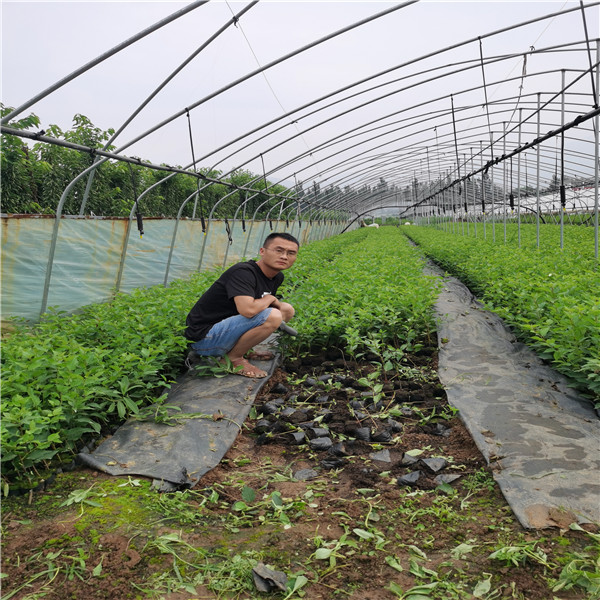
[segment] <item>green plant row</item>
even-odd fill
[[[363,228],[312,244],[302,250],[298,261],[288,275],[282,289],[285,296],[295,307],[294,327],[300,332],[297,338],[285,340],[292,350],[299,352],[334,347],[365,347],[367,338],[375,336],[380,342],[388,342],[405,349],[428,338],[435,329],[432,309],[436,296],[437,283],[435,279],[424,275],[422,269],[424,260],[417,249],[410,245],[398,229],[388,227],[379,229]]]
[[[490,310],[494,311],[513,327],[521,339],[527,343],[543,358],[547,360],[560,372],[572,379],[579,388],[600,403],[600,272],[594,256],[594,229],[572,226],[564,229],[564,249],[560,249],[560,228],[553,225],[541,226],[539,250],[536,245],[536,227],[529,225],[521,226],[521,243],[519,247],[517,225],[508,225],[506,245],[502,230],[497,230],[496,243],[492,241],[491,230],[488,225],[486,240],[483,236],[483,228],[479,224],[478,237],[474,237],[474,229],[471,223],[471,236],[462,235],[462,224],[454,233],[428,228],[412,228],[408,233],[435,262],[470,286]]]
[[[117,423],[147,406],[165,401],[164,392],[181,368],[187,343],[182,334],[186,315],[198,296],[216,279],[216,272],[207,272],[185,281],[175,281],[167,288],[158,286],[118,295],[110,303],[89,305],[74,315],[51,311],[34,327],[23,325],[3,340],[2,365],[2,474],[4,485],[11,485],[18,478],[33,478],[59,454],[78,451],[82,439],[99,434],[104,426]],[[297,309],[295,325],[301,332],[297,339],[285,338],[298,350],[351,344],[354,350],[375,334],[378,340],[413,346],[434,330],[431,307],[435,297],[435,282],[421,273],[422,259],[396,229],[360,230],[302,248],[298,262],[286,277],[284,293]]]
[[[181,368],[187,342],[181,334],[187,313],[199,295],[215,277],[215,273],[207,272],[185,281],[175,281],[167,288],[160,286],[136,290],[129,295],[119,294],[109,303],[89,305],[73,316],[50,310],[36,326],[19,325],[13,333],[2,339],[2,477],[5,484],[18,478],[36,476],[35,471],[60,453],[75,451],[86,436],[99,433],[104,425],[120,421],[144,407],[160,400],[161,393]]]

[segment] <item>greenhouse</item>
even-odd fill
[[[484,599],[549,600],[600,599],[600,297],[599,246],[600,2],[223,2],[200,0],[183,3],[4,3],[3,8],[3,86],[1,112],[2,524],[2,598],[133,598]],[[213,357],[190,332],[210,299],[213,312],[239,319],[246,329]],[[245,269],[264,277],[265,292],[216,292]],[[34,14],[44,31],[24,42],[23,24]]]

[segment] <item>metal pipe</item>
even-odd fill
[[[28,108],[32,106],[61,87],[100,63],[132,44],[136,42],[164,26],[208,2],[208,0],[197,0],[172,14],[121,43],[76,70],[69,75],[62,79],[12,111],[0,120],[0,124],[5,124]]]
[[[562,205],[562,195],[565,183],[564,180],[564,168],[563,159],[564,155],[561,150],[561,179],[560,184],[561,196],[560,219],[560,245],[561,251],[564,247],[564,208]],[[565,96],[566,92],[565,87],[565,78],[566,76],[564,68],[561,71],[561,127],[564,127],[565,117]],[[561,149],[564,149],[564,131],[561,138]]]
[[[521,152],[517,156],[517,209],[518,231],[518,247],[521,248]],[[522,109],[519,107],[518,139],[518,147],[522,146],[521,145],[522,123]]]
[[[184,201],[180,206],[176,218],[170,246],[169,253],[165,270],[165,275],[163,283],[165,288],[168,284],[168,277],[174,249],[178,227],[181,217],[184,208],[190,200],[198,195],[198,189],[189,196]]]
[[[540,245],[540,170],[541,150],[541,146],[537,146],[536,167],[536,245],[539,251]],[[538,92],[538,103],[537,126],[537,136],[539,139],[541,132],[541,94]]]
[[[142,103],[125,121],[121,126],[104,145],[103,150],[107,150],[118,136],[164,87],[179,73],[197,56],[216,39],[232,25],[236,23],[245,13],[258,3],[258,0],[253,0],[236,15],[234,16],[214,34],[196,50],[167,77]],[[79,213],[81,217],[84,213],[94,177],[96,171],[94,170],[89,175],[82,201]]]
[[[594,221],[595,257],[598,262],[599,256],[599,178],[599,169],[600,157],[599,155],[600,141],[599,133],[600,121],[597,114],[594,120],[594,134],[595,142],[594,165],[595,186],[594,201]],[[595,102],[596,106],[600,106],[600,40],[596,40],[596,95]]]
[[[503,161],[503,199],[504,209],[503,213],[504,235],[504,242],[506,245],[507,239],[507,215],[506,202],[507,198],[506,194],[507,182],[507,165],[506,161]],[[505,121],[503,124],[503,156],[506,156],[506,132],[507,124]],[[512,187],[512,179],[511,181],[511,189]]]

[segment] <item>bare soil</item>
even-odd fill
[[[202,549],[211,568],[236,556],[251,557],[291,576],[303,574],[309,582],[300,590],[308,600],[388,600],[407,597],[398,591],[436,582],[416,598],[512,598],[524,600],[571,600],[591,597],[579,587],[552,593],[549,582],[559,577],[565,552],[584,552],[589,540],[583,533],[564,530],[524,531],[513,517],[486,464],[457,414],[448,407],[445,393],[437,381],[416,376],[418,368],[436,369],[434,349],[407,358],[411,377],[390,374],[382,379],[381,406],[373,407],[373,390],[358,381],[374,371],[375,356],[358,363],[332,353],[288,361],[265,385],[255,402],[256,410],[219,466],[206,475],[185,501],[197,514],[170,510],[147,487],[82,468],[59,476],[50,488],[40,493],[4,501],[2,524],[3,598],[65,600],[159,598],[170,600],[285,597],[283,592],[260,593],[249,576],[244,589],[225,592],[215,569],[203,580],[196,578],[193,591],[158,578],[167,572],[173,582],[185,581],[192,571],[189,551],[175,575],[173,555],[159,551],[156,540],[175,534],[192,547]],[[530,543],[548,555],[548,565],[528,559],[517,565],[489,558],[498,547]],[[283,517],[266,502],[277,491],[285,506],[293,506]],[[315,557],[317,547],[331,548],[338,542],[334,563]],[[90,502],[67,503],[75,490],[90,490]],[[473,596],[477,584],[489,578],[491,586],[486,594]],[[464,554],[455,552],[461,543],[473,548]],[[420,472],[415,482],[400,479]],[[207,501],[217,491],[219,502]],[[446,484],[439,476],[453,476]]]

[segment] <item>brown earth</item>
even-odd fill
[[[60,475],[50,490],[28,497],[10,498],[4,503],[2,525],[3,598],[21,600],[163,598],[171,600],[286,597],[282,592],[259,593],[248,570],[238,577],[239,589],[227,584],[219,563],[235,567],[235,558],[260,560],[291,577],[301,574],[309,580],[300,591],[309,600],[453,599],[468,599],[573,600],[593,597],[579,587],[551,592],[569,552],[585,553],[590,541],[584,533],[558,530],[524,531],[515,520],[482,457],[457,414],[448,406],[443,389],[431,375],[436,355],[432,349],[406,359],[406,376],[389,373],[372,381],[381,384],[379,409],[371,407],[374,392],[358,380],[376,371],[375,355],[358,364],[332,354],[289,361],[271,377],[255,402],[256,410],[219,466],[205,476],[194,492],[161,498],[144,484],[109,477],[86,469]],[[526,558],[516,564],[488,557],[497,548],[521,544],[545,552],[547,562]],[[178,559],[164,550],[164,541],[175,535],[190,546],[177,545]],[[90,490],[83,502],[67,504],[74,490]],[[419,470],[418,482],[402,486],[397,479]],[[333,440],[331,450],[312,447],[322,435]],[[328,561],[316,557],[317,548],[333,550]],[[490,579],[489,589],[474,594],[478,583]],[[435,479],[439,475],[457,477],[448,484]],[[429,585],[417,595],[407,591],[418,585]],[[207,576],[198,577],[200,561]]]

